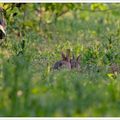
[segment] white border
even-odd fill
[[[102,3],[100,2],[105,3],[120,3],[120,0],[0,0],[0,3],[10,3],[8,2],[13,3],[55,3],[53,2],[58,3]]]
[[[0,3],[120,3],[120,0],[0,0]],[[120,120],[120,117],[0,117],[0,120],[22,120],[20,119],[25,120]]]

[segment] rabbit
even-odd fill
[[[64,68],[71,69],[70,56],[70,49],[67,49],[66,54],[66,56],[63,52],[61,53],[62,59],[63,60],[58,61],[54,64],[53,69],[57,69]]]
[[[80,54],[76,59],[74,55],[73,55],[71,60],[70,61],[71,65],[71,69],[77,68],[75,69],[79,70],[80,68]]]

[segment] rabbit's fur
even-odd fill
[[[58,61],[54,64],[53,69],[57,69],[64,68],[70,69],[70,70],[75,68],[79,69],[80,68],[80,64],[79,59],[80,61],[80,56],[78,56],[75,60],[74,54],[71,60],[70,55],[70,49],[67,49],[66,54],[66,56],[63,52],[61,53],[62,59],[63,60]]]
[[[62,60],[58,61],[54,64],[53,69],[59,69],[63,67],[70,69],[71,69],[70,60],[70,50],[68,49],[67,48],[66,55],[62,52],[61,54],[62,58]]]
[[[80,55],[76,58],[75,58],[74,54],[72,58],[70,61],[71,65],[71,69],[77,68],[79,71],[80,67]]]

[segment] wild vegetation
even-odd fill
[[[6,36],[0,45],[0,112],[0,116],[21,116],[58,117],[94,117],[98,116],[102,117],[111,116],[120,116],[120,11],[120,4],[75,4],[60,4],[62,3],[40,4],[36,3],[32,4],[15,4],[9,3],[6,4],[0,3],[0,6],[4,8],[4,15],[7,22],[6,32]],[[61,59],[61,53],[66,51],[68,48],[70,51],[70,58],[74,54],[75,58],[80,55],[79,64],[80,65],[79,69],[71,69],[64,67],[57,70],[53,68],[54,64]]]

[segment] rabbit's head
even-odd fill
[[[80,54],[76,59],[74,55],[73,55],[71,59],[70,54],[70,49],[67,49],[66,51],[66,55],[63,51],[61,54],[62,59],[61,60],[56,62],[54,65],[53,69],[65,68],[70,69],[74,69],[74,68],[78,70],[80,70]]]
[[[65,55],[63,52],[61,54],[62,58],[61,62],[63,67],[70,69],[71,69],[70,56],[70,49],[68,49],[67,48],[66,53]]]
[[[74,55],[73,55],[71,60],[70,61],[71,65],[71,69],[77,68],[79,71],[80,67],[80,54],[76,59]]]
[[[53,69],[65,68],[70,69],[71,69],[70,56],[70,49],[67,49],[66,51],[66,55],[63,51],[61,54],[62,59],[61,60],[56,62],[54,65]]]

